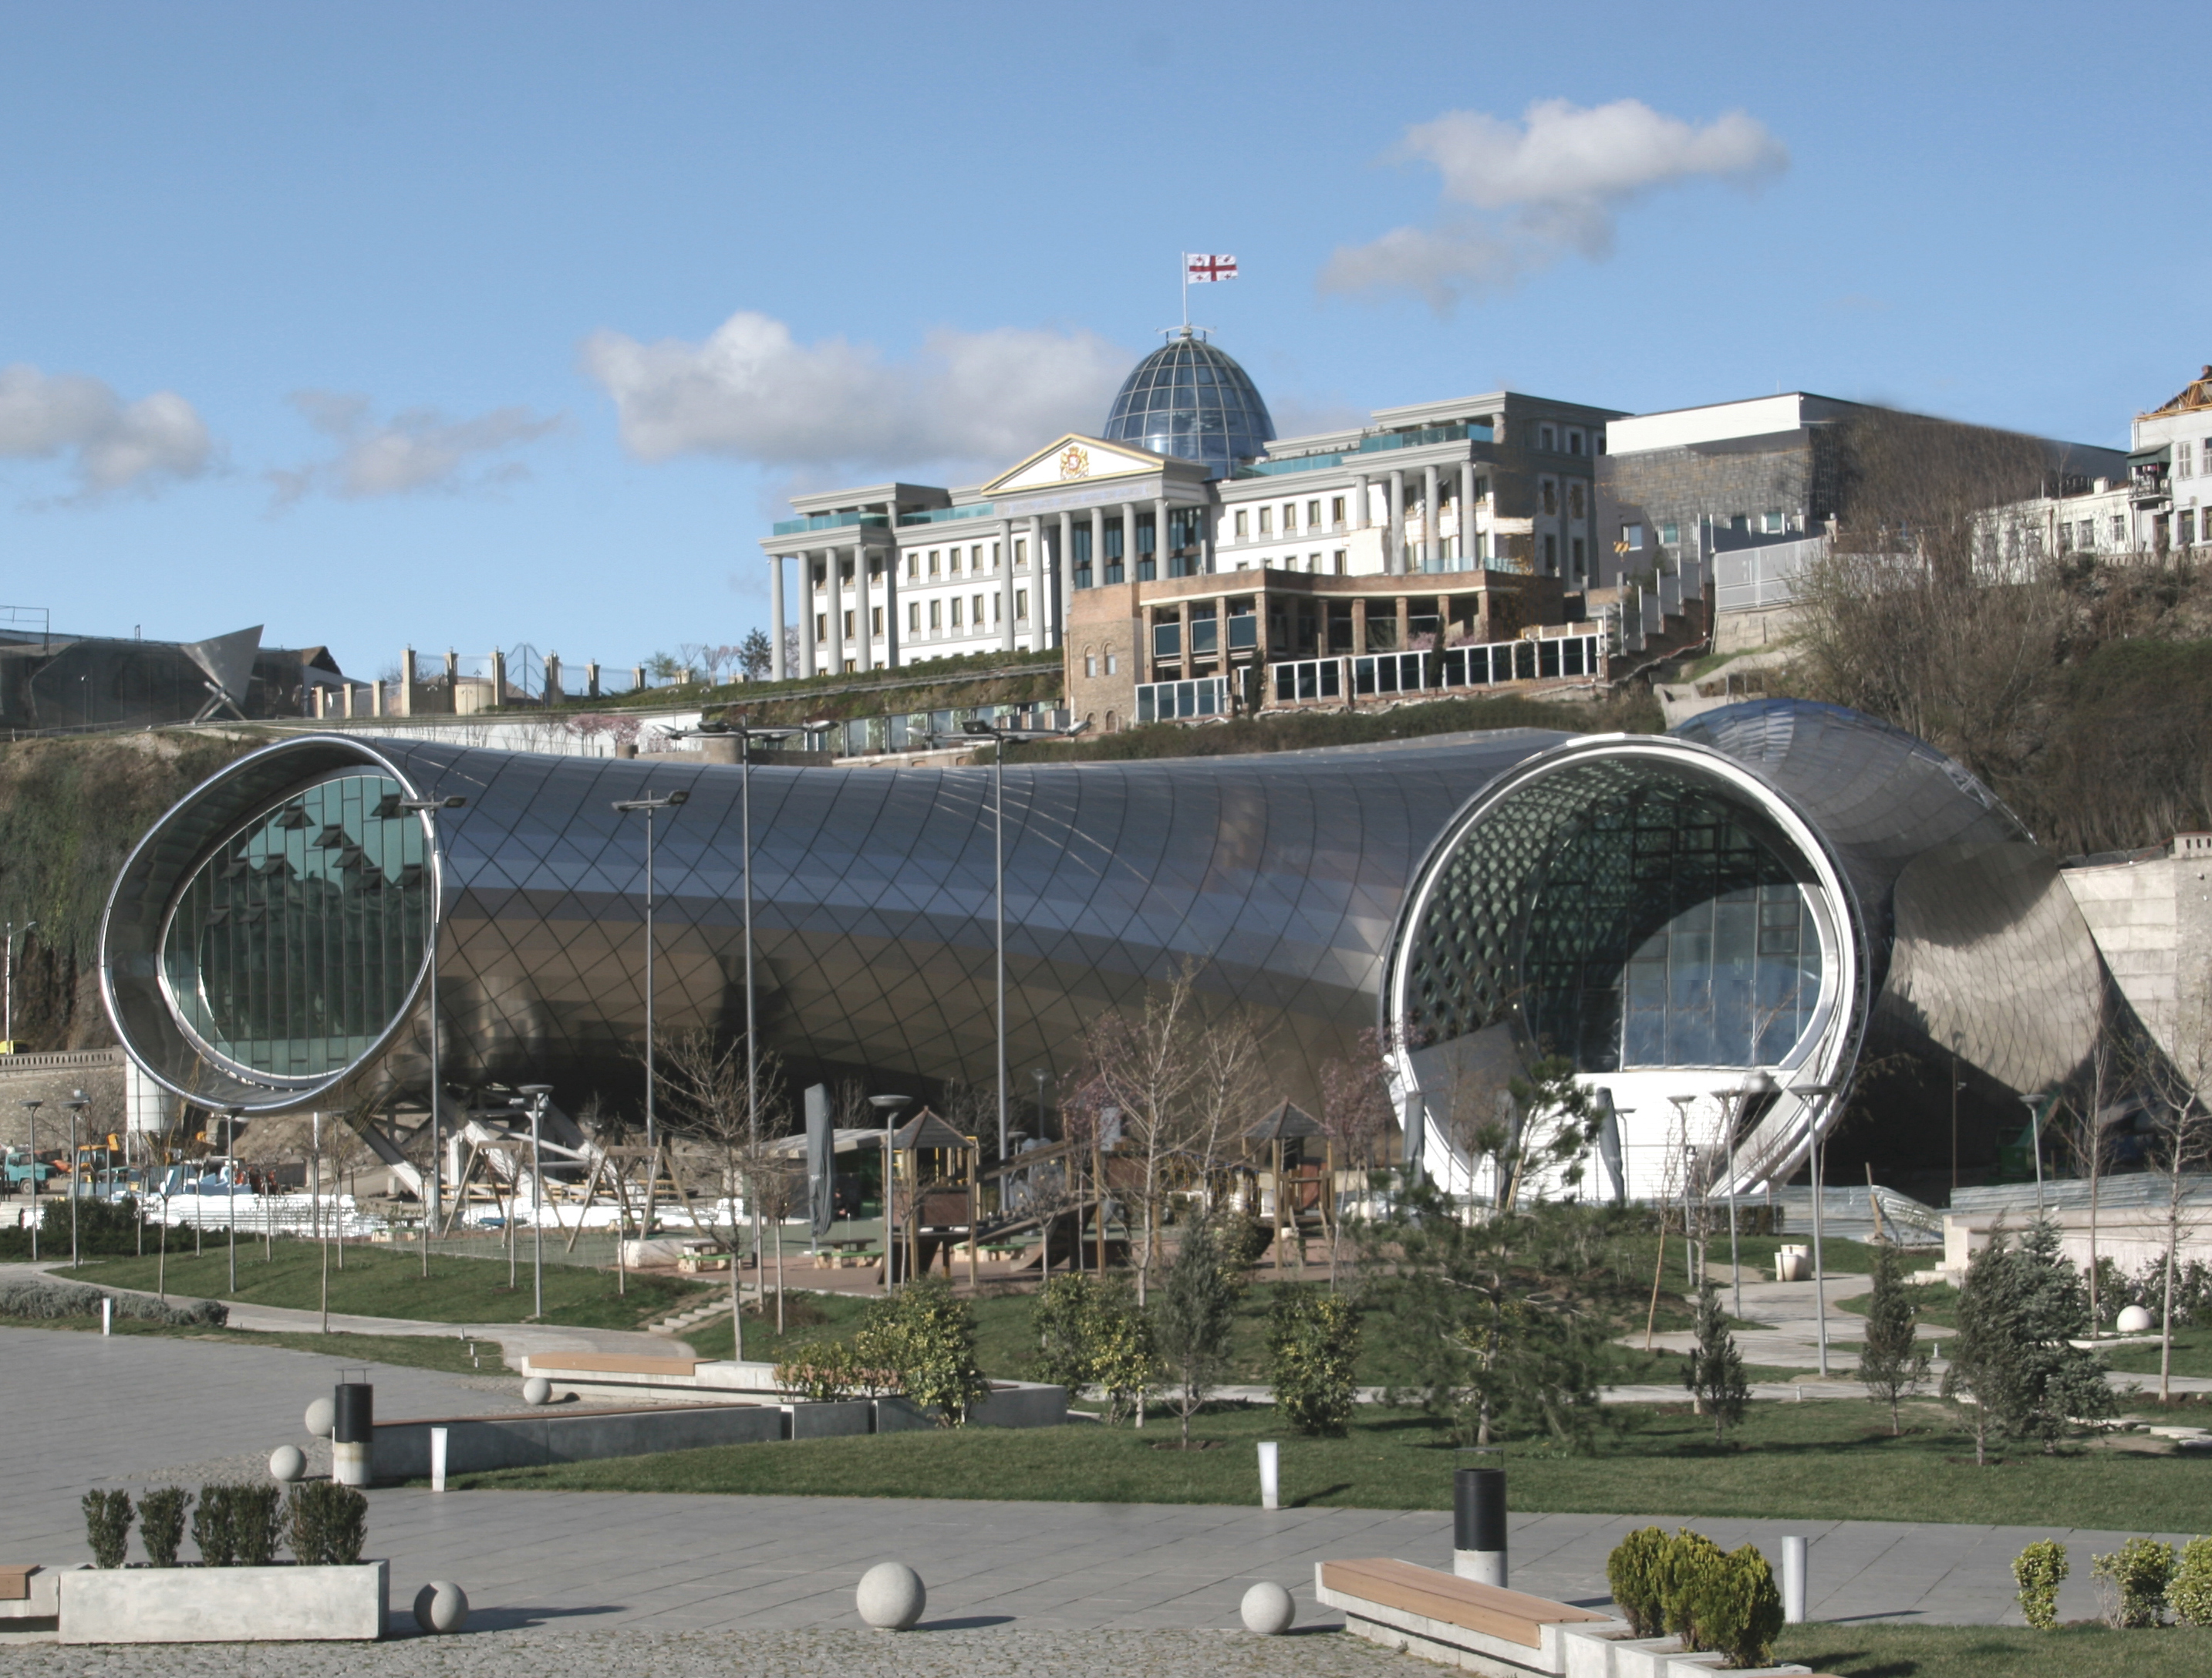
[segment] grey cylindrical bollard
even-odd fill
[[[1804,1624],[1807,1615],[1808,1538],[1800,1535],[1785,1535],[1782,1540],[1781,1593],[1786,1624]]]
[[[341,1383],[335,1387],[333,1395],[332,1480],[342,1485],[362,1488],[371,1483],[374,1432],[373,1386],[366,1383]]]
[[[1502,1468],[1456,1468],[1454,1488],[1455,1535],[1454,1572],[1456,1576],[1503,1588],[1508,1584],[1508,1554],[1505,1473]]]
[[[1257,1448],[1262,1510],[1273,1511],[1279,1508],[1279,1448],[1278,1441],[1260,1442]]]

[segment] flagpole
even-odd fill
[[[1188,283],[1189,276],[1188,261],[1188,252],[1180,256],[1182,330],[1187,333],[1188,329]]]

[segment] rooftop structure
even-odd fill
[[[1218,478],[1261,455],[1274,435],[1273,423],[1261,396],[1237,362],[1187,325],[1168,343],[1133,368],[1117,395],[1101,435],[1109,441],[1133,443],[1154,454],[1200,461]]]

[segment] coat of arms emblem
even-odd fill
[[[1059,465],[1060,478],[1064,481],[1088,477],[1091,469],[1091,459],[1087,449],[1079,445],[1071,445],[1060,454]]]

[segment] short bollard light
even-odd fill
[[[1505,1473],[1502,1467],[1471,1467],[1454,1470],[1454,1572],[1456,1576],[1504,1589],[1509,1578]]]
[[[1240,1605],[1240,1616],[1247,1631],[1261,1636],[1280,1636],[1290,1629],[1295,1617],[1295,1604],[1288,1590],[1270,1580],[1254,1584],[1244,1594]]]
[[[1261,1507],[1272,1511],[1279,1508],[1279,1447],[1277,1442],[1267,1441],[1257,1444]]]
[[[101,1335],[106,1336],[112,1334],[113,1300],[112,1296],[103,1296],[101,1302]]]
[[[341,1382],[333,1389],[332,1480],[341,1485],[362,1488],[372,1483],[374,1434],[373,1385],[365,1382]]]
[[[449,1430],[445,1427],[433,1427],[429,1433],[430,1456],[430,1487],[434,1492],[445,1491],[447,1472]]]
[[[282,1483],[289,1484],[301,1480],[305,1475],[307,1464],[304,1453],[298,1447],[288,1444],[277,1447],[270,1456],[269,1467],[272,1478]]]
[[[1785,1624],[1804,1624],[1807,1618],[1808,1539],[1802,1535],[1784,1535],[1782,1540],[1781,1591]]]
[[[469,1614],[469,1602],[465,1592],[459,1584],[447,1581],[434,1581],[424,1585],[416,1596],[413,1606],[414,1617],[423,1632],[433,1634],[450,1634],[464,1629]]]
[[[918,1622],[926,1608],[927,1596],[924,1582],[913,1569],[897,1562],[882,1562],[872,1567],[861,1577],[856,1594],[856,1608],[864,1623],[879,1629],[904,1632]]]

